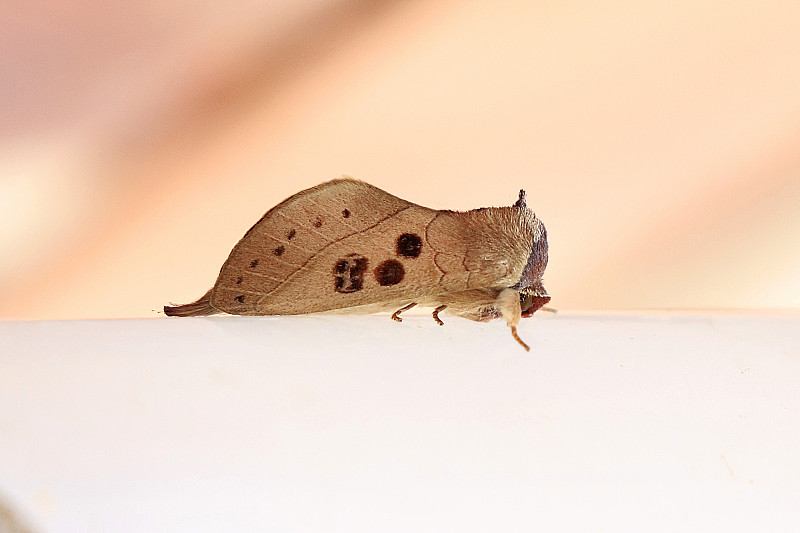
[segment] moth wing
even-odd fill
[[[211,294],[211,305],[218,310],[234,314],[293,314],[313,311],[307,307],[308,296],[323,296],[313,292],[320,289],[323,282],[311,283],[315,275],[323,275],[329,287],[335,287],[336,281],[333,270],[349,244],[358,243],[360,250],[367,250],[369,238],[379,233],[373,230],[382,223],[399,215],[414,205],[362,181],[351,179],[336,179],[299,192],[268,211],[245,235],[233,249],[223,266]],[[298,293],[304,293],[305,299],[299,299]],[[274,305],[275,300],[281,300],[281,305]],[[356,262],[352,261],[354,268],[358,268]]]
[[[294,314],[338,310],[347,310],[359,312],[372,312],[400,307],[411,302],[426,304],[437,302],[443,290],[437,283],[441,274],[433,261],[434,251],[424,240],[425,228],[438,212],[413,204],[384,216],[364,229],[331,242],[296,270],[287,281],[259,299],[257,311],[261,314]]]
[[[437,306],[444,304],[458,307],[457,302],[466,299],[474,303],[472,312],[483,319],[492,318],[487,306],[503,289],[518,283],[527,259],[532,238],[520,221],[517,208],[492,208],[466,212],[437,211],[404,201],[404,207],[385,215],[365,229],[352,233],[330,243],[311,257],[292,274],[290,279],[259,299],[258,314],[293,314],[362,307],[369,311],[401,307],[408,303]]]

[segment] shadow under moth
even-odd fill
[[[243,315],[291,315],[322,312],[366,313],[395,310],[391,318],[402,321],[398,314],[416,305],[434,307],[433,319],[442,326],[438,314],[443,311],[478,322],[503,317],[517,341],[527,350],[516,329],[521,317],[530,317],[550,300],[541,280],[549,258],[546,228],[525,203],[525,192],[521,190],[517,201],[511,207],[483,208],[462,212],[429,209],[394,196],[360,180],[346,178],[333,180],[297,193],[268,211],[238,242],[223,265],[215,285],[196,302],[163,308],[168,316],[202,316],[220,313]]]

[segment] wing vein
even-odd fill
[[[265,298],[281,288],[304,269],[310,262],[322,252],[333,245],[354,235],[368,231],[374,228],[389,219],[412,207],[413,204],[404,207],[379,220],[370,226],[358,231],[354,231],[328,243],[314,253],[301,265],[274,288],[265,294],[259,299],[259,303],[263,301]],[[284,214],[283,216],[288,219]]]
[[[224,289],[232,291],[237,292],[248,294],[251,294],[264,295],[265,293],[261,291],[248,290],[233,286],[221,286],[220,289]]]
[[[257,272],[246,272],[247,274],[252,275],[259,277],[269,279],[281,283],[284,280],[270,276],[269,275]],[[261,294],[267,294],[262,292]]]

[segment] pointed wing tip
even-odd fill
[[[164,306],[164,313],[168,316],[188,317],[195,316],[206,316],[216,314],[220,312],[212,306],[210,302],[210,298],[212,290],[209,290],[205,295],[196,301],[188,304],[173,306]]]

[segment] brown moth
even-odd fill
[[[299,192],[268,211],[239,241],[222,267],[214,287],[193,304],[163,307],[168,316],[203,316],[222,312],[239,315],[290,315],[332,311],[362,313],[396,310],[391,318],[402,321],[398,314],[416,305],[435,307],[433,318],[442,326],[438,313],[445,309],[452,314],[479,322],[504,317],[515,339],[527,350],[516,329],[521,317],[528,317],[551,300],[541,282],[549,258],[545,226],[526,205],[524,190],[512,207],[482,208],[465,212],[437,211],[408,202],[362,181],[347,178],[333,180]]]

